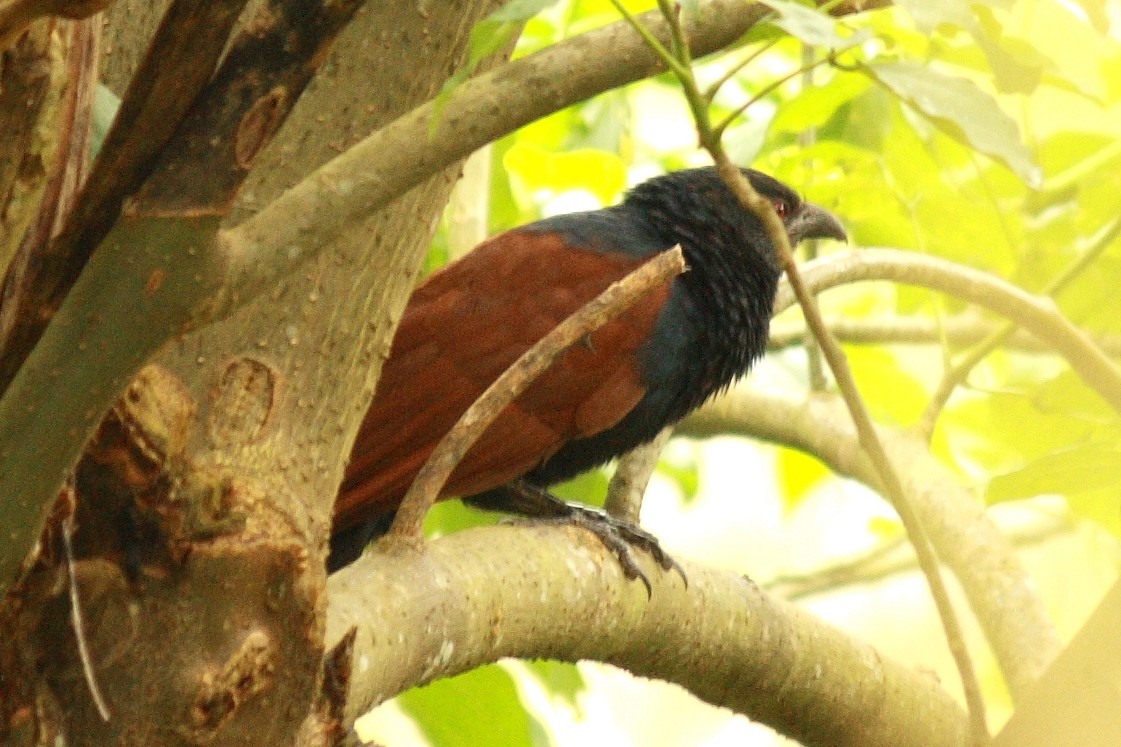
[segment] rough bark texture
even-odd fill
[[[663,572],[645,554],[639,557],[653,587],[649,598],[642,583],[626,580],[615,557],[586,532],[572,528],[501,526],[460,532],[431,542],[418,552],[387,545],[330,578],[329,643],[356,629],[353,695],[348,709],[352,717],[414,684],[462,672],[504,656],[605,661],[640,675],[673,680],[708,702],[735,710],[814,747],[965,747],[969,737],[964,713],[934,678],[887,660],[863,643],[782,602],[767,597],[749,578],[681,561],[688,584],[675,572]]]
[[[103,508],[132,495],[150,499],[164,521],[171,517],[194,540],[186,545],[144,547],[141,577],[130,581],[116,563],[90,559],[76,565],[93,674],[113,717],[104,723],[93,706],[70,620],[65,565],[27,591],[29,607],[39,610],[21,620],[34,644],[24,655],[45,667],[43,701],[72,744],[285,744],[307,734],[324,741],[331,725],[306,726],[310,710],[327,719],[337,709],[319,700],[325,610],[323,555],[335,491],[353,432],[367,404],[380,359],[454,179],[453,166],[350,232],[306,272],[220,324],[179,339],[137,382],[102,432],[82,478],[107,494]],[[479,2],[467,7],[372,6],[359,13],[274,145],[259,156],[255,180],[243,193],[248,211],[356,138],[433,95],[460,62],[470,28],[495,2]],[[402,75],[401,60],[419,61]]]
[[[6,53],[0,46],[0,131],[0,212],[0,276],[4,273],[19,247],[25,232],[34,221],[56,155],[65,69],[65,36],[58,31],[61,22],[49,18],[36,21],[24,32]]]

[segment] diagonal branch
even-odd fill
[[[658,5],[672,33],[672,51],[680,65],[673,67],[695,121],[701,146],[709,153],[722,180],[744,209],[754,214],[765,229],[820,351],[829,365],[859,435],[860,445],[875,466],[885,494],[897,512],[909,536],[939,614],[950,650],[959,669],[975,741],[979,744],[988,736],[980,687],[955,613],[940,573],[935,553],[919,515],[908,500],[899,476],[887,456],[842,350],[825,325],[813,294],[807,289],[794,258],[787,231],[772,205],[755,191],[742,172],[728,157],[721,142],[722,128],[711,125],[708,101],[701,93],[693,73],[691,53],[680,26],[680,7],[667,0],[658,0]]]
[[[0,547],[0,594],[8,590],[40,529],[50,502],[104,413],[147,358],[162,345],[212,314],[214,300],[226,284],[226,258],[214,239],[233,194],[248,174],[248,165],[286,117],[324,55],[324,51],[358,6],[357,0],[324,5],[316,0],[272,0],[233,44],[219,72],[194,103],[194,107],[156,157],[156,170],[119,221],[113,209],[90,218],[89,228],[100,243],[94,252],[67,253],[73,274],[52,275],[51,299],[60,303],[56,312],[45,306],[18,328],[21,344],[6,349],[0,376],[14,375],[0,402],[0,485],[7,539]],[[179,172],[195,176],[190,187],[174,180]],[[211,180],[199,175],[208,169],[221,174]],[[101,239],[106,218],[111,226]]]
[[[226,233],[233,295],[250,293],[295,270],[291,256],[304,263],[354,220],[370,214],[450,164],[526,124],[602,92],[663,72],[666,66],[627,22],[622,21],[565,41],[509,63],[460,85],[447,100],[427,102],[366,138],[304,179],[252,218]],[[692,51],[698,56],[710,54],[731,45],[770,12],[764,5],[737,0],[709,0],[701,4],[686,31]],[[637,17],[656,37],[666,38],[667,29],[657,10]],[[850,13],[890,4],[879,0],[835,8],[834,13]]]
[[[0,392],[4,391],[75,283],[79,275],[116,220],[125,198],[136,191],[150,173],[155,157],[173,136],[177,126],[211,76],[232,28],[246,0],[201,1],[197,0],[176,0],[168,10],[124,98],[113,127],[108,134],[84,188],[60,236],[37,252],[37,260],[21,282],[20,295],[8,302],[16,307],[5,314],[16,322],[0,345]]]
[[[497,379],[487,388],[440,441],[419,472],[403,499],[386,540],[418,544],[423,536],[423,521],[450,475],[466,453],[497,417],[542,373],[572,345],[614,319],[655,289],[664,285],[686,269],[679,245],[660,254],[609,287],[570,316],[524,353]]]

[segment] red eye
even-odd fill
[[[789,207],[787,203],[781,199],[777,199],[772,202],[773,209],[781,219],[785,219],[789,211]]]

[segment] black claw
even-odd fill
[[[687,587],[688,580],[681,566],[662,549],[656,537],[633,523],[613,516],[599,509],[563,501],[543,488],[520,478],[501,488],[471,497],[467,501],[482,508],[515,512],[522,515],[528,523],[574,525],[589,530],[616,557],[626,578],[642,581],[650,598],[652,594],[652,584],[635,559],[632,549],[637,548],[649,554],[664,571],[676,570]]]
[[[648,598],[652,596],[652,585],[649,578],[639,565],[632,551],[632,547],[642,550],[649,554],[664,571],[676,570],[687,587],[688,580],[681,566],[662,549],[656,537],[634,524],[614,517],[600,510],[580,505],[567,504],[569,511],[563,516],[529,519],[531,523],[576,525],[592,533],[616,558],[626,578],[641,581],[647,590]]]

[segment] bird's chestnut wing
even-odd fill
[[[395,508],[418,470],[435,445],[484,389],[526,350],[584,304],[643,263],[649,257],[575,246],[561,233],[521,229],[502,234],[477,247],[471,254],[430,277],[414,294],[403,317],[371,407],[361,427],[336,507],[336,530]],[[651,293],[617,319],[570,348],[503,413],[465,456],[445,487],[445,495],[471,495],[500,485],[533,469],[568,442],[603,431],[622,419],[646,393],[638,352],[648,338],[669,295],[669,284]]]

